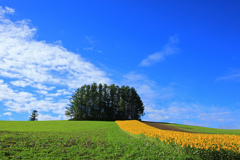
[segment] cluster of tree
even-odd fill
[[[90,85],[84,85],[76,90],[74,94],[71,96],[70,101],[69,107],[66,107],[65,115],[72,118],[74,120],[103,120],[107,121],[118,120],[126,120],[131,119],[142,120],[140,119],[144,114],[144,107],[143,103],[141,99],[134,88],[130,88],[129,86],[124,86],[120,87],[114,84],[109,86],[106,84],[102,85],[102,84],[96,85],[98,84],[94,83]]]

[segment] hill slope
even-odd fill
[[[162,123],[158,122],[160,123],[155,122],[156,124],[160,124],[164,126],[168,126],[176,128],[183,131],[200,133],[218,134],[223,134],[236,135],[240,135],[240,130],[238,129],[220,129],[204,127],[196,126],[186,125],[170,123]],[[159,129],[161,129],[160,127]]]
[[[132,135],[121,130],[115,122],[93,121],[36,121],[32,122],[28,121],[0,121],[0,159],[172,159],[176,158],[181,159],[190,158],[194,158],[194,155],[188,155],[178,146],[169,145],[158,140],[141,135]]]

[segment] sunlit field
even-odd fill
[[[238,153],[233,151],[230,149],[216,148],[211,151],[210,147],[201,149],[191,145],[193,143],[191,138],[182,137],[181,141],[178,138],[168,137],[172,134],[158,135],[164,131],[150,127],[138,121],[119,121],[115,122],[97,121],[16,121],[0,121],[0,159],[239,159],[240,157]],[[236,141],[231,143],[236,146],[238,141],[236,138]],[[177,144],[184,141],[185,145]],[[150,133],[155,133],[154,137]],[[180,133],[175,133],[179,137]],[[204,142],[209,142],[207,138]],[[221,145],[225,145],[218,142]],[[189,142],[190,146],[187,145]]]
[[[115,122],[93,121],[21,121],[0,121],[0,159],[68,159],[157,159],[162,158],[160,159],[188,158],[195,157],[191,155],[187,155],[180,150],[176,149],[176,147],[161,142],[155,139],[150,139],[146,136],[136,136],[121,130]]]
[[[210,134],[190,133],[173,131],[165,130],[161,130],[147,125],[143,123],[136,120],[129,121],[116,121],[117,124],[124,130],[129,132],[133,134],[141,134],[156,138],[162,142],[166,142],[166,143],[180,146],[188,152],[185,153],[194,153],[200,157],[198,158],[205,158],[210,159],[213,157],[219,159],[232,159],[236,158],[236,159],[240,158],[240,136],[236,135],[220,134]]]
[[[238,129],[222,129],[210,128],[197,126],[185,125],[178,124],[166,123],[166,125],[167,125],[179,128],[180,129],[187,130],[185,131],[198,132],[205,133],[220,134],[238,135],[240,135],[240,130]]]

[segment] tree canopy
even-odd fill
[[[141,120],[140,118],[144,115],[144,106],[142,101],[136,91],[133,87],[125,86],[120,87],[114,84],[109,86],[106,84],[102,85],[101,83],[98,85],[94,83],[90,85],[84,85],[76,90],[71,97],[69,107],[66,107],[65,115],[72,118],[74,120],[103,120],[107,121],[118,120],[128,120],[132,119]]]
[[[28,118],[30,118],[29,121],[37,121],[38,112],[37,114],[38,111],[37,110],[33,110],[32,115]]]

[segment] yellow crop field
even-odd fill
[[[231,150],[235,152],[240,152],[240,136],[236,135],[210,134],[206,134],[190,133],[173,131],[163,130],[158,129],[147,125],[139,121],[135,120],[128,120],[126,121],[116,121],[120,128],[131,133],[136,134],[143,134],[148,136],[157,138],[161,141],[164,141],[168,143],[174,143],[183,147],[185,146],[198,148],[201,149],[207,149],[220,151],[218,150],[222,149],[227,150]]]

